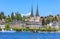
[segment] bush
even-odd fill
[[[20,28],[13,28],[13,30],[18,31],[22,31],[22,29]]]
[[[0,32],[2,30],[0,27]]]
[[[25,30],[28,31],[30,30],[29,27],[26,27]]]
[[[7,23],[5,26],[5,30],[10,30],[10,25]]]

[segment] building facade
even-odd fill
[[[37,29],[42,28],[42,23],[40,22],[26,22],[26,27],[30,28],[31,29]]]
[[[14,21],[10,23],[10,27],[13,28],[25,28],[25,26],[26,24],[20,21]]]

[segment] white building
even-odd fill
[[[0,25],[0,28],[5,28],[5,25]]]
[[[58,21],[52,21],[54,22],[49,22],[51,23],[47,24],[53,28],[59,28],[60,24],[60,22]]]

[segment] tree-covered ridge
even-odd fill
[[[18,12],[14,12],[16,13],[12,12],[11,15],[5,16],[4,12],[0,12],[0,20],[5,19],[6,23],[10,22],[14,20],[18,20],[25,21],[25,19],[30,17],[31,16],[27,17],[29,16],[23,16],[22,18],[22,15]],[[44,25],[54,21],[60,21],[60,15],[58,13],[56,16],[50,15],[43,17],[42,18],[42,24]],[[41,16],[40,15],[40,17],[41,17]]]
[[[26,16],[25,18],[25,16],[21,17],[23,16],[18,12],[13,13],[15,12],[10,13],[12,14],[7,16],[3,13],[5,12],[0,12],[0,20],[4,19],[6,22],[6,23],[10,22],[14,20],[18,20],[25,21]]]

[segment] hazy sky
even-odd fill
[[[51,14],[53,15],[60,14],[60,0],[0,0],[0,12],[3,11],[4,11],[5,15],[9,15],[8,14],[10,15],[13,10],[13,12],[17,12],[17,11],[21,13],[22,14],[27,14],[31,12],[31,7],[33,4],[33,10],[35,15],[36,11],[36,8],[38,3],[39,15],[41,16],[45,16]]]

